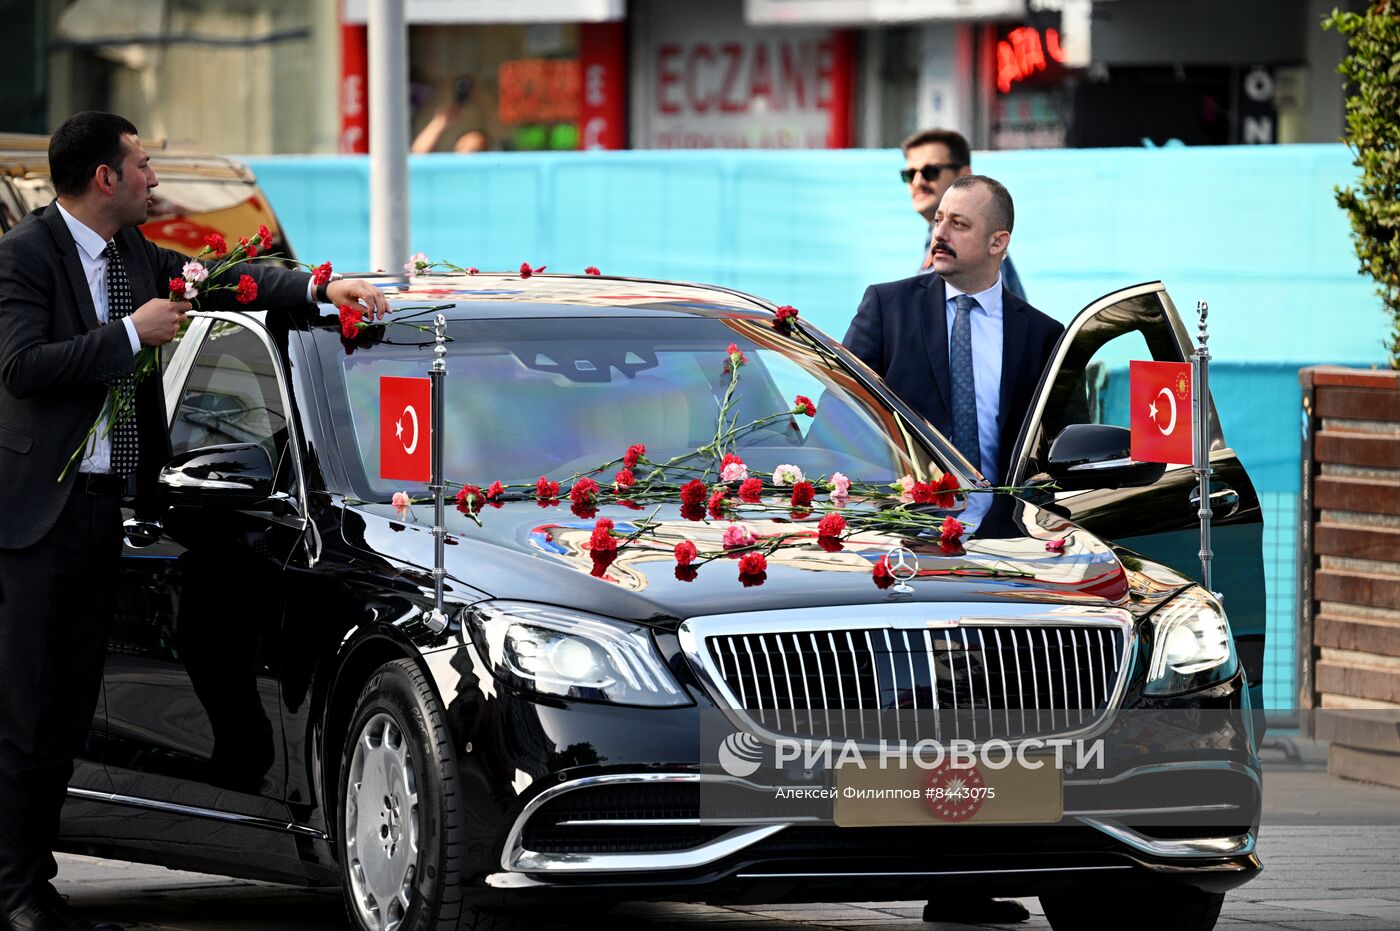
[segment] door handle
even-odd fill
[[[154,544],[160,540],[163,535],[163,524],[158,520],[143,520],[131,517],[123,522],[123,532],[129,546],[133,548],[143,548]]]
[[[1239,505],[1239,494],[1232,487],[1222,483],[1217,482],[1212,484],[1209,501],[1213,519],[1228,517],[1234,514]],[[1195,486],[1189,493],[1188,502],[1193,514],[1199,510],[1200,504],[1200,497],[1199,486]]]

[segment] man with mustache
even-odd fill
[[[1013,199],[1002,184],[985,176],[969,175],[957,178],[942,196],[932,227],[933,273],[868,287],[843,342],[876,372],[887,384],[947,437],[994,484],[1007,478],[1011,449],[1043,369],[1064,327],[1007,290],[1001,266],[1015,225]]]
[[[1005,283],[1003,262],[1014,225],[1014,203],[1004,186],[989,177],[968,174],[955,179],[943,194],[932,217],[932,273],[868,287],[843,342],[913,408],[953,442],[962,454],[994,485],[1007,479],[1011,448],[1031,402],[1041,374],[1064,327],[1011,292]],[[1018,902],[973,895],[942,897],[925,905],[923,920],[976,923],[1014,923],[1028,920],[1029,912]]]
[[[933,273],[931,250],[935,215],[944,193],[956,179],[972,174],[970,147],[965,137],[951,129],[928,129],[917,132],[901,143],[907,166],[900,172],[901,179],[909,188],[912,205],[929,226],[921,254],[921,274]],[[1002,262],[1002,278],[1005,288],[1024,301],[1026,294],[1009,255]]]

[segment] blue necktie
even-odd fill
[[[954,298],[956,310],[952,331],[949,361],[952,402],[952,442],[976,468],[981,469],[980,448],[972,349],[970,315],[973,308],[980,306],[974,297],[961,293]]]

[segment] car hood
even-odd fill
[[[763,577],[740,577],[737,557],[721,557],[698,565],[693,578],[678,572],[672,548],[682,539],[691,539],[702,552],[719,551],[727,520],[687,521],[674,506],[635,511],[619,506],[601,507],[590,517],[572,513],[567,502],[543,509],[534,501],[512,502],[484,510],[481,527],[450,507],[445,561],[454,602],[485,597],[548,603],[624,619],[669,627],[688,617],[751,611],[900,602],[989,602],[1127,607],[1135,613],[1187,583],[1181,577],[1107,544],[1056,514],[1005,494],[977,495],[963,517],[972,529],[951,552],[934,540],[871,532],[858,534],[831,552],[818,543],[815,518],[742,520],[760,540],[777,533],[810,532],[808,539],[769,555]],[[388,505],[367,504],[345,509],[342,532],[349,545],[426,571],[433,565],[432,506],[418,505],[401,515]],[[908,595],[876,584],[871,568],[896,545],[913,551],[918,568]],[[616,534],[632,534],[639,518],[653,518],[659,527],[597,558],[588,544],[598,516],[613,519]],[[409,572],[410,579],[431,585],[428,575]]]

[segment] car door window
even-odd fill
[[[1051,364],[1051,381],[1040,416],[1029,438],[1023,477],[1044,472],[1049,449],[1058,433],[1070,424],[1093,423],[1129,427],[1129,362],[1133,360],[1182,361],[1186,358],[1155,294],[1149,294],[1103,310],[1077,322],[1077,327],[1061,345],[1057,358]]]
[[[265,343],[251,328],[232,321],[216,320],[211,326],[194,359],[171,426],[172,451],[176,454],[203,447],[236,443],[257,443],[265,447],[274,464],[282,463],[288,444],[288,430],[277,367]],[[291,480],[289,470],[279,467],[277,488],[284,490]]]

